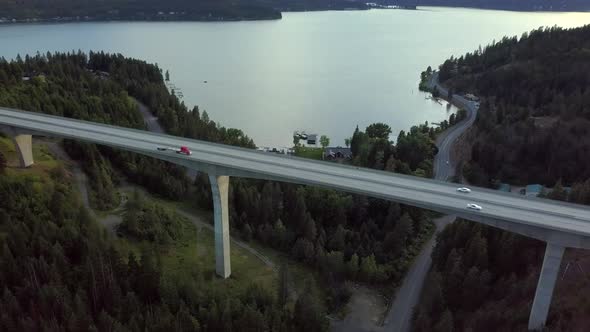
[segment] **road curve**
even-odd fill
[[[413,311],[419,300],[422,288],[428,272],[432,263],[431,255],[436,243],[436,236],[432,236],[430,240],[425,244],[420,253],[414,260],[412,265],[407,272],[400,288],[396,290],[395,298],[383,323],[383,331],[405,332],[410,331]],[[448,215],[440,218],[434,221],[437,231],[441,230],[447,225],[455,220],[455,216]]]
[[[383,322],[383,331],[410,332],[412,314],[419,301],[421,291],[432,262],[431,258],[436,242],[436,236],[433,237],[426,243],[408,271],[400,287],[396,292],[393,302]],[[441,181],[447,181],[455,175],[455,166],[450,157],[452,147],[457,138],[462,134],[474,123],[478,109],[475,104],[459,96],[454,96],[453,103],[457,106],[463,108],[467,111],[467,118],[449,128],[438,137],[436,143],[439,150],[434,159],[434,179]],[[436,229],[436,235],[457,218],[452,215],[447,215],[434,221]],[[434,73],[429,83],[431,89],[436,86],[441,95],[447,95],[449,91],[438,83],[438,73]]]
[[[434,163],[433,167],[436,180],[446,181],[455,175],[455,170],[456,166],[451,158],[451,150],[454,143],[475,121],[477,115],[478,107],[476,102],[470,101],[458,95],[454,95],[451,102],[457,107],[462,108],[468,113],[465,119],[451,127],[441,134],[437,140],[436,144],[439,150],[434,159]],[[431,78],[429,85],[432,90],[435,86],[441,95],[448,95],[448,90],[438,83],[438,73],[434,73]]]
[[[183,165],[198,168],[214,167],[218,171],[225,171],[237,176],[250,176],[295,183],[321,186],[369,196],[397,201],[404,204],[457,215],[463,218],[478,222],[525,227],[536,232],[541,236],[564,235],[565,246],[573,247],[590,244],[590,207],[527,197],[481,188],[473,188],[470,194],[458,193],[454,185],[439,181],[395,174],[387,172],[363,169],[341,165],[267,153],[143,131],[22,111],[0,108],[0,124],[33,132],[85,141],[119,148],[160,158]],[[194,152],[190,157],[167,151],[157,151],[158,146],[175,146],[188,146]],[[465,209],[468,203],[475,203],[484,207],[481,211]]]

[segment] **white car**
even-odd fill
[[[457,191],[463,193],[470,193],[471,191],[470,189],[465,187],[460,187],[462,188],[457,188]]]
[[[467,207],[468,209],[479,210],[477,211],[482,210],[482,207],[476,204],[473,203],[467,204]]]

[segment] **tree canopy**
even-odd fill
[[[540,183],[552,187],[559,178],[565,185],[586,180],[590,175],[590,168],[584,151],[590,151],[590,109],[586,106],[590,101],[590,78],[585,73],[590,70],[587,55],[590,50],[590,26],[575,29],[543,28],[526,33],[519,37],[506,37],[485,47],[457,58],[451,58],[441,65],[439,78],[456,92],[475,94],[483,99],[476,122],[477,133],[472,143],[470,181],[482,185],[490,185],[495,180],[518,184]]]

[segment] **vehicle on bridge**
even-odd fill
[[[178,148],[162,147],[160,147],[156,148],[160,151],[173,151],[179,154],[189,155],[193,154],[192,153],[189,148],[185,146],[181,146],[178,150]]]
[[[469,203],[468,205],[467,203],[467,207],[468,209],[479,210],[477,211],[482,210],[482,207],[478,205],[473,203]]]
[[[460,187],[462,188],[457,188],[457,191],[463,193],[470,193],[471,191],[471,189],[464,187]]]

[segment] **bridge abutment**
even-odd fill
[[[213,174],[208,176],[211,184],[214,209],[214,222],[215,244],[216,271],[217,275],[223,278],[227,278],[231,275],[230,252],[229,216],[228,198],[229,180],[229,176],[218,176]]]
[[[541,271],[529,319],[528,330],[539,331],[544,328],[552,298],[556,281],[559,271],[565,247],[551,243],[547,243],[545,254]]]

